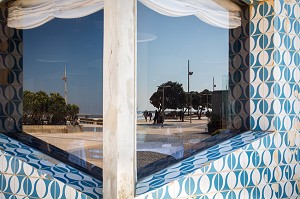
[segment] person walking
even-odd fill
[[[157,110],[155,110],[154,117],[153,121],[154,120],[153,124],[159,123],[158,122],[158,117],[159,115]]]
[[[148,112],[146,109],[143,113],[143,115],[145,119],[146,123],[147,122]]]
[[[150,111],[148,112],[149,120],[150,122],[152,119],[152,112]]]
[[[162,128],[164,126],[164,122],[165,114],[164,110],[161,110],[160,115],[159,113],[161,125]]]

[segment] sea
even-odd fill
[[[80,118],[84,118],[86,117],[91,118],[103,118],[103,115],[99,114],[78,114],[79,119]],[[137,111],[137,120],[139,120],[144,119],[143,112],[145,111]],[[154,112],[156,111],[151,111],[154,116]]]

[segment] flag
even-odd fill
[[[193,75],[193,72],[189,72],[189,75]]]

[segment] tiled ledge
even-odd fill
[[[65,194],[73,198],[94,198],[92,199],[102,198],[102,188],[103,186],[102,181],[91,177],[83,173],[44,154],[17,141],[2,134],[0,134],[0,156],[1,158],[0,171],[3,175],[3,181],[1,184],[7,184],[5,181],[5,175],[9,176],[24,177],[24,176],[29,178],[26,180],[19,181],[19,188],[14,187],[14,189],[18,189],[22,193],[15,193],[18,195],[35,195],[39,197],[37,190],[27,191],[28,193],[21,190],[21,187],[27,187],[28,190],[30,186],[37,186],[37,179],[41,179],[43,181],[41,186],[46,188],[46,184],[50,188],[44,192],[56,192],[54,193],[49,193],[53,198],[53,195],[59,196],[58,189],[61,192],[66,191],[70,192]],[[70,195],[72,192],[71,188],[75,189],[72,196]],[[8,185],[6,187],[14,193]],[[6,181],[11,183],[11,178]]]
[[[136,195],[138,196],[157,189],[173,181],[178,180],[194,172],[198,169],[212,162],[245,146],[269,134],[269,132],[258,132],[248,131],[241,134],[239,134],[225,141],[211,147],[205,149],[196,153],[190,157],[179,162],[152,175],[138,181],[136,188]]]
[[[79,193],[87,197],[75,197],[78,198],[102,198],[102,188],[103,186],[102,181],[91,177],[83,173],[44,154],[10,138],[4,135],[0,134],[0,149],[4,155],[9,155],[16,158],[16,159],[29,165],[35,169],[39,176],[43,176],[43,178],[50,180],[57,181],[58,186],[68,186],[74,189]],[[218,138],[229,139],[218,144],[214,145],[209,145],[212,147],[205,146],[194,152],[192,156],[170,166],[165,168],[160,171],[153,174],[138,181],[136,188],[136,195],[138,196],[157,189],[171,182],[182,178],[213,161],[218,159],[251,143],[269,134],[269,132],[257,132],[250,131],[234,136],[227,135],[219,136]],[[20,171],[24,169],[16,160],[16,163],[10,167],[13,174],[19,175],[18,173],[27,173],[23,171],[16,173],[13,171]],[[1,164],[7,167],[7,161],[1,161]],[[211,140],[211,144],[216,143]],[[5,167],[1,166],[0,169]]]

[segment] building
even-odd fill
[[[229,30],[229,101],[230,106],[229,123],[232,129],[238,129],[246,132],[231,137],[208,150],[193,154],[192,156],[145,178],[136,180],[136,73],[136,24],[137,16],[136,1],[108,0],[97,2],[97,9],[104,8],[104,74],[111,74],[104,78],[104,109],[103,113],[104,127],[104,152],[103,181],[95,179],[73,167],[53,159],[47,159],[44,154],[16,140],[22,128],[22,55],[22,30],[7,27],[8,1],[1,1],[1,15],[0,50],[1,54],[0,77],[0,152],[1,156],[0,179],[0,195],[5,198],[26,197],[53,198],[141,198],[186,198],[191,197],[210,198],[296,198],[299,194],[300,175],[299,155],[300,139],[299,92],[300,88],[299,23],[300,2],[296,0],[285,1],[279,0],[245,0],[235,1],[242,9],[241,15],[242,26]],[[24,6],[30,8],[25,2]]]

